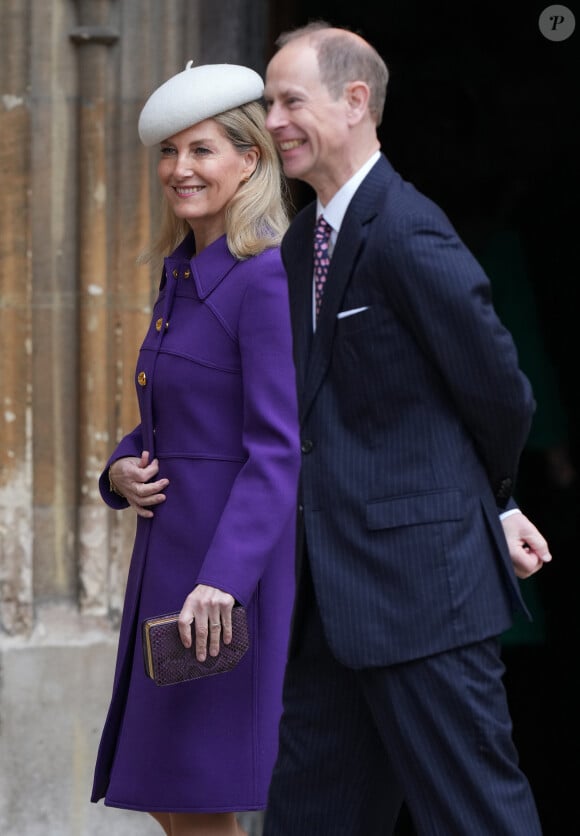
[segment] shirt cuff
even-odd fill
[[[500,513],[499,517],[501,521],[507,517],[516,513],[522,513],[521,509],[519,508],[513,508],[506,511]]]

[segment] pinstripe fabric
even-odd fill
[[[311,335],[312,231],[315,223],[314,206],[307,207],[294,221],[281,248],[288,275],[303,449],[300,498],[319,603],[331,647],[339,660],[352,667],[398,663],[498,634],[510,626],[514,608],[523,606],[498,517],[499,487],[515,479],[519,457],[529,429],[534,405],[529,383],[518,368],[515,346],[491,307],[489,281],[439,209],[396,174],[383,157],[356,191],[337,238],[315,335]],[[369,306],[354,316],[336,318],[339,311]]]
[[[310,602],[297,621],[294,651],[287,665],[279,755],[272,779],[263,836],[291,836],[295,833],[323,836],[387,836],[392,832],[403,797],[411,811],[417,836],[539,836],[541,830],[527,781],[518,768],[502,675],[504,670],[497,639],[491,639],[404,664],[353,671],[335,660],[326,642],[306,570],[302,579],[301,599]]]
[[[367,670],[363,674],[363,689],[392,760],[418,833],[423,836],[493,836],[503,834],[514,836],[539,836],[541,829],[528,783],[518,768],[518,759],[511,735],[511,726],[506,697],[501,678],[503,672],[498,639],[490,639],[404,665]]]
[[[394,825],[403,797],[361,690],[358,673],[339,664],[330,654],[313,601],[310,577],[307,571],[303,579],[302,599],[309,602],[306,617],[299,620],[299,651],[292,656],[287,668],[284,697],[285,711],[280,730],[280,753],[271,786],[274,790],[267,807],[264,828],[266,836],[289,836],[294,833],[311,836],[384,836]],[[275,792],[279,778],[282,790]]]
[[[286,236],[281,250],[288,275],[302,447],[298,529],[298,589],[277,765],[271,787],[264,836],[367,836],[374,833],[374,800],[381,784],[391,809],[400,786],[423,836],[538,836],[540,827],[528,783],[517,766],[494,638],[510,626],[514,609],[524,609],[497,511],[507,503],[535,407],[529,383],[518,367],[515,345],[492,308],[489,282],[440,209],[398,176],[383,156],[355,193],[338,233],[315,335],[311,333],[312,236],[315,220],[314,203],[297,215]],[[346,778],[362,768],[367,799],[358,805]],[[311,571],[316,602],[306,591]],[[309,643],[320,650],[314,659],[307,653]],[[357,314],[338,317],[339,312],[360,310]],[[372,765],[365,770],[363,752]],[[392,832],[385,821],[381,833]]]

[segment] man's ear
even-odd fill
[[[345,96],[348,108],[348,116],[350,124],[358,124],[368,111],[368,104],[370,97],[370,90],[367,84],[362,81],[355,81],[346,85],[345,90]]]

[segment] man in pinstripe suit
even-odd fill
[[[502,679],[499,638],[523,604],[515,575],[526,577],[550,559],[547,543],[510,498],[535,405],[529,383],[519,369],[514,344],[492,307],[488,280],[441,210],[398,176],[380,150],[376,129],[381,120],[388,75],[381,57],[356,34],[319,23],[282,36],[266,73],[267,126],[275,139],[287,176],[310,183],[318,198],[296,216],[283,242],[283,259],[288,273],[303,452],[298,515],[298,588],[285,686],[279,755],[270,790],[264,836],[377,836],[391,833],[404,799],[420,836],[533,836],[542,832],[529,784],[519,768]],[[330,229],[329,245],[321,238],[322,266],[330,260],[319,315],[314,304],[312,247],[316,220],[322,213]]]

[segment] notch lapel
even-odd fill
[[[313,338],[304,381],[302,404],[302,418],[306,415],[323,379],[331,357],[337,319],[344,293],[366,239],[366,230],[356,213],[349,210],[342,223],[330,263],[322,304]]]
[[[311,212],[309,207],[304,218],[300,220],[304,223],[299,237],[300,243],[292,253],[292,259],[286,266],[288,277],[290,307],[293,333],[293,353],[295,366],[297,389],[300,396],[303,394],[312,339],[313,303],[312,291],[313,269],[313,248],[306,246],[305,242],[310,234],[312,238],[315,220],[315,206]],[[285,253],[283,245],[282,252],[284,258]]]
[[[386,192],[396,174],[385,157],[382,155],[361,184],[352,199],[343,220],[332,256],[323,300],[314,336],[312,332],[313,301],[312,290],[314,264],[313,259],[313,240],[316,217],[316,204],[312,203],[302,211],[291,225],[282,248],[288,272],[290,302],[293,325],[293,346],[299,402],[300,420],[304,420],[319,389],[330,362],[337,323],[337,318],[347,286],[362,254],[369,231],[369,223],[381,210]]]

